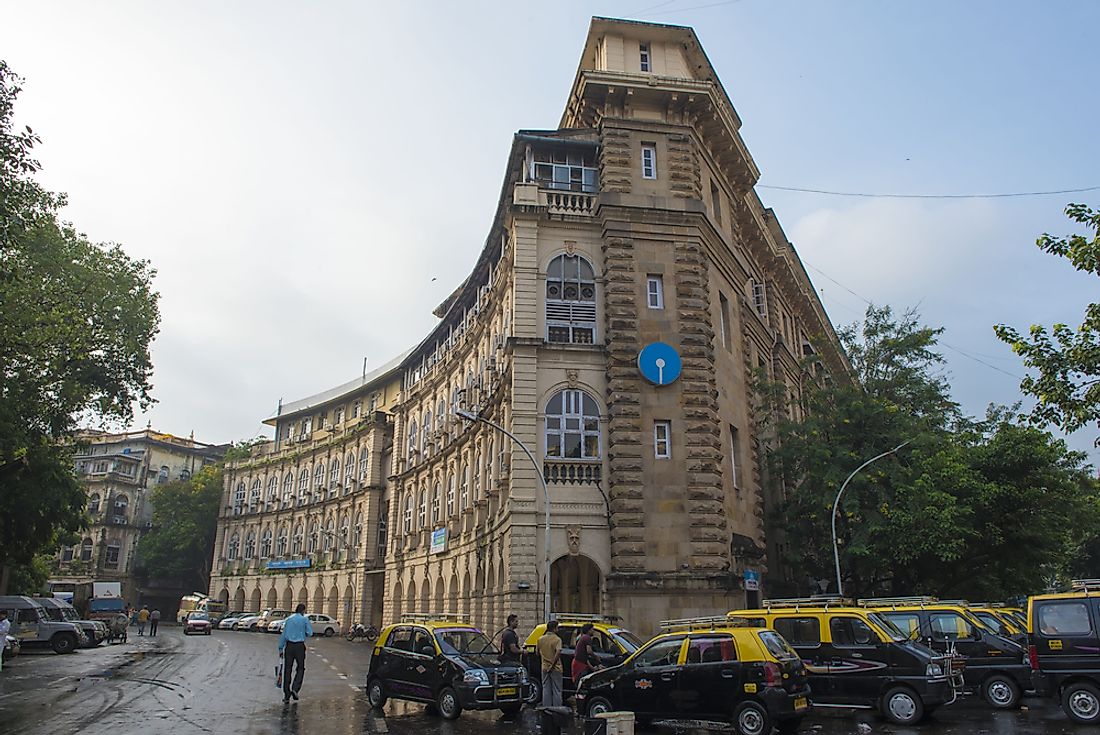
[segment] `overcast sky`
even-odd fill
[[[0,54],[26,81],[16,115],[42,136],[43,184],[70,196],[66,216],[94,240],[120,242],[131,255],[153,261],[162,298],[163,329],[153,347],[156,406],[134,423],[215,443],[256,436],[277,407],[359,376],[364,356],[376,368],[420,339],[435,321],[430,311],[468,274],[490,226],[512,134],[518,129],[557,127],[592,14],[694,26],[745,125],[741,131],[767,185],[880,194],[986,194],[1100,187],[1098,3],[977,1],[622,0],[542,3],[202,2],[5,2],[0,27]],[[1079,323],[1097,282],[1034,247],[1037,235],[1072,231],[1061,210],[1072,200],[1100,206],[1100,192],[1000,199],[910,199],[837,197],[759,188],[797,248],[835,324],[860,318],[868,300],[901,308],[918,305],[927,323],[947,328],[942,341],[955,396],[969,413],[1019,399],[1020,362],[992,334],[992,324]],[[1089,448],[1093,432],[1070,438],[1077,448]]]

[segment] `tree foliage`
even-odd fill
[[[151,365],[149,346],[159,325],[158,298],[151,285],[154,273],[147,262],[131,259],[116,245],[95,245],[58,217],[65,198],[45,191],[34,179],[40,168],[32,153],[40,139],[28,128],[14,129],[14,107],[22,81],[0,60],[0,565],[29,562],[39,550],[49,550],[82,525],[84,498],[74,477],[71,454],[65,447],[81,417],[127,422],[132,416],[133,404],[149,405]]]
[[[1012,346],[1013,351],[1022,357],[1025,365],[1037,373],[1024,377],[1020,390],[1038,400],[1030,418],[1041,425],[1054,425],[1069,433],[1091,424],[1100,430],[1100,302],[1087,304],[1083,323],[1075,329],[1065,324],[1054,324],[1049,331],[1042,325],[1032,325],[1026,337],[1005,324],[993,327],[998,338]],[[1091,232],[1089,236],[1077,234],[1061,237],[1044,234],[1036,242],[1043,251],[1068,259],[1076,270],[1100,277],[1100,212],[1080,204],[1070,204],[1065,211],[1069,218]]]
[[[950,397],[936,343],[940,330],[923,327],[913,312],[896,317],[889,308],[870,307],[863,323],[839,331],[853,368],[852,381],[806,381],[799,411],[789,411],[780,392],[763,385],[773,438],[770,450],[770,479],[786,497],[775,520],[787,533],[788,563],[806,575],[801,593],[813,592],[812,580],[834,580],[831,528],[833,502],[845,478],[866,460],[908,441],[901,450],[866,467],[852,478],[842,498],[837,526],[846,595],[931,593],[995,598],[1043,588],[1045,580],[1096,527],[1098,488],[1080,467],[1083,458],[1043,431],[1016,423],[1014,411],[999,408],[980,422],[963,416]]]
[[[205,466],[189,480],[172,482],[156,486],[149,497],[153,507],[153,527],[143,534],[138,547],[141,570],[147,577],[176,581],[180,586],[205,591],[209,586],[210,565],[223,489],[224,474],[222,464]]]

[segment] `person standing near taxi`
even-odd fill
[[[518,616],[514,613],[507,616],[507,624],[502,635],[502,652],[501,656],[502,662],[513,664],[519,664],[522,652],[519,645],[518,635],[516,629],[518,626]]]
[[[592,650],[592,630],[594,626],[591,622],[585,622],[581,628],[581,634],[575,643],[574,656],[572,663],[571,672],[573,687],[577,688],[582,677],[594,670]]]
[[[562,639],[557,635],[558,621],[550,620],[546,625],[546,631],[537,641],[536,648],[540,658],[542,683],[542,707],[562,707],[562,689],[563,667],[560,659],[562,646]]]
[[[298,603],[294,614],[287,618],[283,627],[279,642],[279,655],[284,661],[283,679],[284,703],[289,702],[291,698],[297,701],[304,677],[306,648],[305,640],[313,635],[312,626],[305,614],[306,606]],[[296,670],[292,681],[291,673],[296,664]]]

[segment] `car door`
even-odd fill
[[[931,635],[934,650],[941,651],[953,650],[966,659],[966,671],[971,672],[972,676],[966,678],[971,679],[979,673],[997,662],[993,659],[997,654],[990,655],[991,648],[982,639],[981,634],[973,625],[957,612],[948,610],[944,611],[933,610],[928,612],[928,629]]]
[[[406,664],[406,680],[409,684],[414,696],[433,702],[441,684],[437,659],[438,653],[434,639],[430,632],[426,628],[419,626],[412,626],[412,648],[408,656]]]
[[[684,663],[679,673],[677,689],[673,696],[674,709],[680,716],[691,719],[712,717],[725,718],[732,712],[735,701],[744,696],[745,683],[742,679],[742,666],[737,658],[735,643],[731,634],[709,633],[689,637]]]
[[[1097,665],[1098,647],[1096,617],[1093,600],[1087,598],[1042,600],[1035,602],[1032,637],[1043,673],[1063,677],[1074,672],[1085,670],[1094,670]]]
[[[411,626],[398,626],[391,631],[379,653],[379,661],[374,674],[383,680],[388,692],[397,697],[410,697],[415,696],[414,682],[408,681],[408,674],[413,642],[413,632]]]
[[[641,714],[663,714],[670,715],[675,712],[674,698],[679,684],[679,676],[681,669],[680,654],[686,637],[681,635],[659,639],[641,651],[626,665],[614,685],[619,708]]]
[[[830,647],[822,642],[821,619],[816,616],[796,615],[776,616],[771,625],[794,649],[801,659],[806,670],[814,701],[826,703],[833,702],[832,680],[829,669],[829,661]]]
[[[572,680],[571,673],[575,641],[580,635],[580,624],[560,623],[558,629],[558,634],[562,641],[560,659],[563,669],[563,692],[575,692],[575,684]]]
[[[833,702],[863,705],[875,703],[880,695],[883,678],[889,673],[890,659],[890,648],[863,619],[855,615],[836,614],[829,617],[829,663],[830,694]]]

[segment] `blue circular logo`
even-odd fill
[[[655,342],[644,347],[640,352],[638,358],[638,365],[642,374],[647,380],[656,385],[667,385],[675,381],[681,373],[682,363],[680,356],[672,346],[662,342]]]

